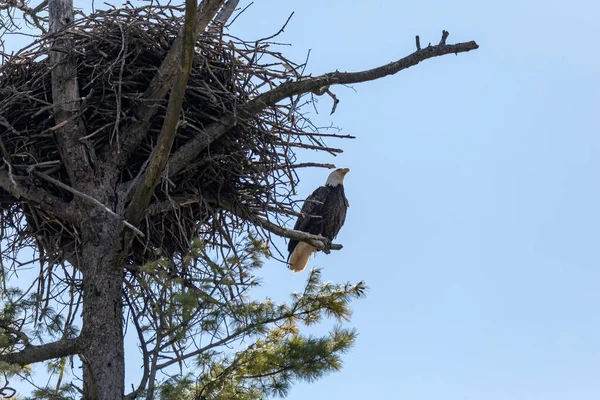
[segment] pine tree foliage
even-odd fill
[[[340,326],[351,318],[350,300],[365,297],[365,284],[335,284],[322,281],[320,269],[311,270],[302,292],[293,294],[288,302],[278,303],[268,298],[259,300],[252,291],[260,286],[258,271],[270,255],[269,248],[264,241],[249,235],[228,253],[217,254],[201,242],[195,242],[190,253],[178,259],[162,259],[154,261],[131,273],[124,295],[126,304],[126,321],[130,334],[136,336],[141,355],[139,363],[143,373],[143,380],[129,398],[186,399],[261,399],[271,396],[285,397],[294,381],[312,381],[342,368],[341,356],[354,344],[357,332]],[[77,334],[77,329],[49,305],[40,310],[34,294],[27,296],[19,289],[1,290],[2,302],[2,351],[15,351],[16,333],[33,332],[20,343]],[[71,356],[45,362],[47,371],[52,377],[50,385],[40,385],[29,370],[7,364],[0,366],[6,377],[26,379],[36,386],[31,398],[53,400],[79,398],[78,381],[80,374]],[[339,322],[328,335],[320,337],[302,335],[302,327],[321,323],[325,318]]]
[[[198,398],[215,399],[238,398],[258,399],[270,395],[285,395],[294,380],[312,380],[341,367],[340,357],[354,342],[355,332],[337,327],[325,338],[304,337],[300,332],[301,326],[315,324],[327,317],[340,321],[348,321],[351,314],[349,302],[365,295],[364,283],[338,285],[321,282],[319,270],[312,270],[303,292],[293,295],[291,301],[285,303],[253,299],[251,289],[259,285],[255,272],[262,266],[262,257],[268,256],[268,249],[261,240],[250,237],[240,244],[240,250],[218,263],[211,259],[202,245],[198,243],[192,255],[181,261],[182,265],[194,265],[186,279],[171,278],[169,274],[170,263],[155,263],[146,267],[155,271],[138,280],[138,285],[129,289],[128,296],[136,328],[148,351],[149,364],[161,369],[177,366],[182,372],[189,366],[190,375],[178,376],[161,383],[159,392],[161,398]],[[237,348],[236,352],[223,351],[229,347]],[[149,376],[155,375],[155,371],[147,371]],[[158,304],[170,304],[166,308]]]

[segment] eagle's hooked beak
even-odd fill
[[[348,168],[341,168],[339,171],[340,173],[344,175],[346,174],[351,170]]]

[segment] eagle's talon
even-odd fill
[[[328,241],[324,241],[324,247],[323,252],[326,254],[330,254],[332,245],[331,241],[327,240]]]

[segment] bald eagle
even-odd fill
[[[349,172],[349,168],[340,168],[332,172],[328,177],[325,185],[318,188],[306,199],[301,210],[302,216],[298,217],[294,229],[316,235],[323,236],[331,241],[336,237],[345,221],[347,208],[349,204],[345,196],[343,182],[345,175]],[[289,256],[288,257],[288,265],[291,270],[295,272],[299,272],[305,269],[311,255],[317,249],[307,243],[291,239],[288,245]]]

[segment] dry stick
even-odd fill
[[[134,190],[132,199],[125,213],[126,219],[135,224],[139,223],[142,219],[147,207],[150,202],[155,188],[159,181],[161,175],[165,169],[177,131],[178,123],[186,87],[192,66],[196,36],[195,30],[197,7],[195,0],[186,0],[186,7],[184,27],[184,39],[182,43],[181,71],[177,76],[169,97],[169,101],[165,117],[160,135],[150,157],[150,161],[140,182]]]
[[[96,199],[71,187],[52,177],[42,172],[33,170],[29,172],[47,181],[68,191],[73,194],[89,201],[101,207],[105,211],[123,222],[123,224],[132,230],[140,236],[145,237],[144,233],[140,231],[140,230],[117,214],[105,205]]]
[[[224,116],[219,120],[209,125],[204,131],[204,135],[199,135],[183,146],[174,153],[169,161],[169,176],[174,176],[197,157],[205,149],[213,142],[238,123],[240,119],[252,118],[266,108],[274,105],[280,101],[291,96],[314,91],[335,84],[351,84],[369,81],[395,74],[400,71],[413,66],[427,59],[448,54],[455,54],[474,50],[479,47],[475,41],[449,45],[428,46],[392,63],[365,71],[348,73],[344,72],[334,72],[312,78],[308,78],[293,82],[286,82],[277,87],[262,94],[240,106],[235,113]],[[444,31],[443,41],[448,33]]]
[[[118,152],[113,152],[112,157],[107,164],[114,165],[121,168],[127,161],[128,155],[137,148],[145,136],[151,124],[151,120],[159,109],[157,102],[165,97],[178,76],[179,61],[183,58],[183,45],[185,33],[185,29],[182,29],[163,60],[158,72],[157,72],[144,94],[143,98],[153,100],[153,104],[143,105],[137,110],[138,120],[126,129],[122,136],[118,148],[122,150]],[[223,3],[224,0],[203,0],[199,6],[194,31],[194,41],[204,31]]]
[[[320,163],[308,162],[306,163],[302,163],[287,165],[280,165],[273,167],[274,171],[276,169],[283,169],[288,168],[288,167],[293,169],[310,167],[313,168],[321,168],[332,169],[336,168],[334,164],[326,163]]]

